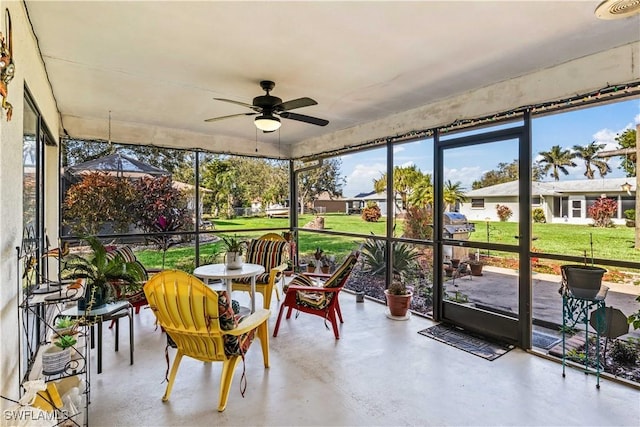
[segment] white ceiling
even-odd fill
[[[309,2],[187,1],[97,2],[26,1],[26,5],[45,64],[64,127],[71,137],[107,139],[108,117],[112,110],[112,141],[209,148],[248,153],[255,149],[256,133],[252,117],[237,117],[215,123],[204,123],[207,118],[251,111],[243,107],[212,99],[220,97],[251,103],[253,97],[264,94],[257,83],[265,78],[276,82],[272,94],[286,100],[306,96],[317,100],[319,104],[293,111],[330,120],[329,126],[321,127],[284,119],[280,132],[257,135],[260,144],[295,144],[327,138],[407,110],[640,40],[640,16],[605,22],[594,17],[597,1],[533,1]]]

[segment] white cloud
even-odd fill
[[[393,147],[393,151],[394,153],[398,153],[404,151],[406,148],[404,146],[398,145]]]
[[[445,168],[445,183],[447,179],[454,183],[459,181],[466,190],[471,190],[472,183],[476,180],[478,180],[482,173],[481,169],[478,165],[473,167],[465,167],[458,169],[449,169]]]
[[[386,170],[386,165],[382,163],[376,163],[369,165],[359,164],[355,166],[353,170],[346,178],[346,183],[342,190],[345,197],[352,197],[359,193],[369,192],[373,191],[373,181],[380,178]]]
[[[634,123],[637,125],[638,124],[640,124],[640,114],[636,115],[634,119]]]

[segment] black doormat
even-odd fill
[[[533,331],[532,338],[532,345],[535,347],[541,348],[546,350],[550,349],[561,341],[561,338],[556,336],[543,333],[537,331]]]
[[[494,360],[515,347],[505,343],[501,343],[446,324],[440,324],[420,331],[418,333],[437,340],[457,348],[489,360]]]

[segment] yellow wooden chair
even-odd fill
[[[274,288],[277,300],[280,301],[280,296],[277,284],[287,267],[287,262],[289,259],[289,243],[280,235],[273,233],[268,233],[257,239],[250,240],[247,249],[246,262],[261,265],[265,267],[265,273],[261,274],[256,277],[256,292],[263,294],[263,307],[269,310]],[[233,291],[250,291],[250,282],[251,278],[235,279],[233,285]]]
[[[223,412],[226,406],[235,369],[249,347],[255,335],[260,338],[265,368],[269,367],[268,319],[270,315],[269,310],[261,309],[241,320],[234,314],[226,291],[217,292],[212,290],[196,277],[182,271],[174,270],[167,270],[153,276],[143,288],[150,306],[157,318],[158,323],[176,344],[177,352],[170,373],[165,393],[161,400],[168,401],[182,357],[187,356],[205,362],[223,362],[220,384],[218,411]]]

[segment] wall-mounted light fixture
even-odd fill
[[[627,193],[629,195],[631,195],[631,191],[632,185],[627,182],[625,182],[625,183],[621,185],[621,189]]]

